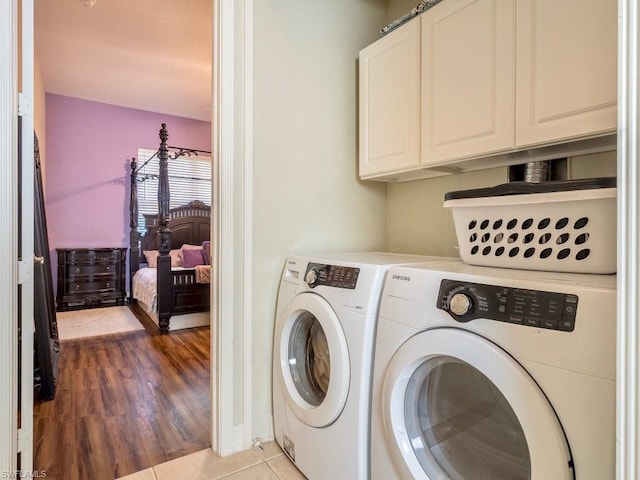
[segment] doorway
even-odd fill
[[[227,454],[238,449],[238,445],[242,446],[246,444],[249,435],[244,434],[240,442],[237,439],[237,427],[234,427],[233,415],[228,412],[233,409],[233,388],[229,388],[233,385],[234,374],[229,373],[223,380],[217,379],[212,383],[220,382],[218,386],[213,390],[218,393],[214,400],[213,405],[212,414],[214,418],[211,424],[216,425],[215,431],[212,432],[212,443],[215,450],[223,454]],[[213,291],[213,302],[218,311],[212,313],[215,323],[220,331],[212,332],[212,351],[216,354],[211,357],[216,359],[216,364],[220,366],[220,370],[225,369],[224,364],[233,369],[233,352],[224,350],[229,347],[224,346],[217,348],[217,343],[216,339],[224,337],[228,339],[230,334],[219,333],[227,329],[233,329],[232,325],[223,324],[219,322],[215,322],[215,318],[221,318],[220,311],[230,308],[226,302],[229,297],[228,295],[221,295],[220,292]],[[226,213],[222,215],[216,212],[216,218],[213,238],[219,238],[223,236],[218,233],[224,229],[218,227],[218,225],[225,222],[228,217]],[[220,180],[221,174],[215,175],[219,186],[220,187],[213,190],[220,195],[226,195],[233,187]],[[214,2],[214,9],[225,9],[227,15],[233,15],[233,11],[232,6],[234,2]],[[224,140],[220,140],[220,133],[214,131],[214,136],[215,150],[221,151]],[[224,240],[219,242],[214,254],[220,259],[222,255]],[[219,278],[221,270],[225,268],[225,262],[215,262],[220,266],[216,274]],[[225,107],[219,107],[219,111],[213,115],[217,118],[221,115],[220,111],[225,111]],[[219,286],[220,289],[226,288],[233,289],[233,285],[228,283],[228,286]],[[248,424],[245,419],[244,427],[248,428]],[[215,201],[213,205],[220,204],[220,201]],[[233,25],[232,21],[225,27],[229,29],[228,25]],[[100,4],[95,4],[93,8],[97,7]],[[220,91],[220,84],[218,84],[218,91]],[[227,130],[232,129],[231,127],[226,127]],[[226,410],[226,415],[221,413]],[[230,323],[232,317],[228,317]],[[220,159],[224,156],[220,154]],[[226,55],[230,55],[227,51]],[[219,297],[221,301],[217,301]],[[222,221],[219,220],[223,217]]]

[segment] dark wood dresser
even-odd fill
[[[57,294],[56,300],[58,312],[76,308],[84,308],[98,306],[105,306],[113,304],[123,305],[126,297],[125,283],[126,261],[126,248],[67,248],[57,249],[58,261]]]

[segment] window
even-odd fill
[[[211,205],[211,158],[200,155],[191,154],[168,160],[168,171],[170,190],[170,208],[181,206],[191,201],[198,200],[208,205]],[[141,234],[146,231],[145,227],[144,214],[158,214],[158,190],[159,160],[155,150],[139,148],[137,161],[139,170],[138,175],[138,230]],[[168,156],[172,156],[171,150]]]

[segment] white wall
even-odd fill
[[[253,235],[253,380],[253,428],[255,435],[267,438],[272,435],[271,408],[271,366],[275,303],[279,279],[285,259],[291,255],[329,251],[383,250],[385,246],[386,212],[386,185],[377,183],[363,183],[357,180],[357,56],[360,49],[379,38],[378,30],[386,23],[386,0],[320,1],[304,0],[292,1],[276,0],[254,3],[254,50]]]
[[[442,206],[445,192],[485,187],[507,182],[507,167],[491,169],[421,180],[392,184],[388,186],[387,219],[387,247],[392,252],[452,256],[458,256],[455,231],[451,213]]]
[[[408,13],[420,3],[419,0],[388,0],[387,23],[390,23]]]

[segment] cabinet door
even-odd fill
[[[514,86],[515,82],[514,51],[514,0],[448,0],[432,8],[422,15],[422,111],[423,115],[422,132],[423,141],[422,164],[428,165],[445,161],[479,156],[512,148],[514,144]]]
[[[613,132],[616,128],[617,64],[617,0],[518,0],[516,18],[517,33],[516,118],[516,146],[524,146],[539,143],[558,143],[563,140]]]
[[[420,21],[413,20],[379,40],[360,52],[359,61],[359,82],[360,86],[359,99],[359,174],[364,178],[381,174],[401,171],[417,167],[420,161],[420,90]]]

